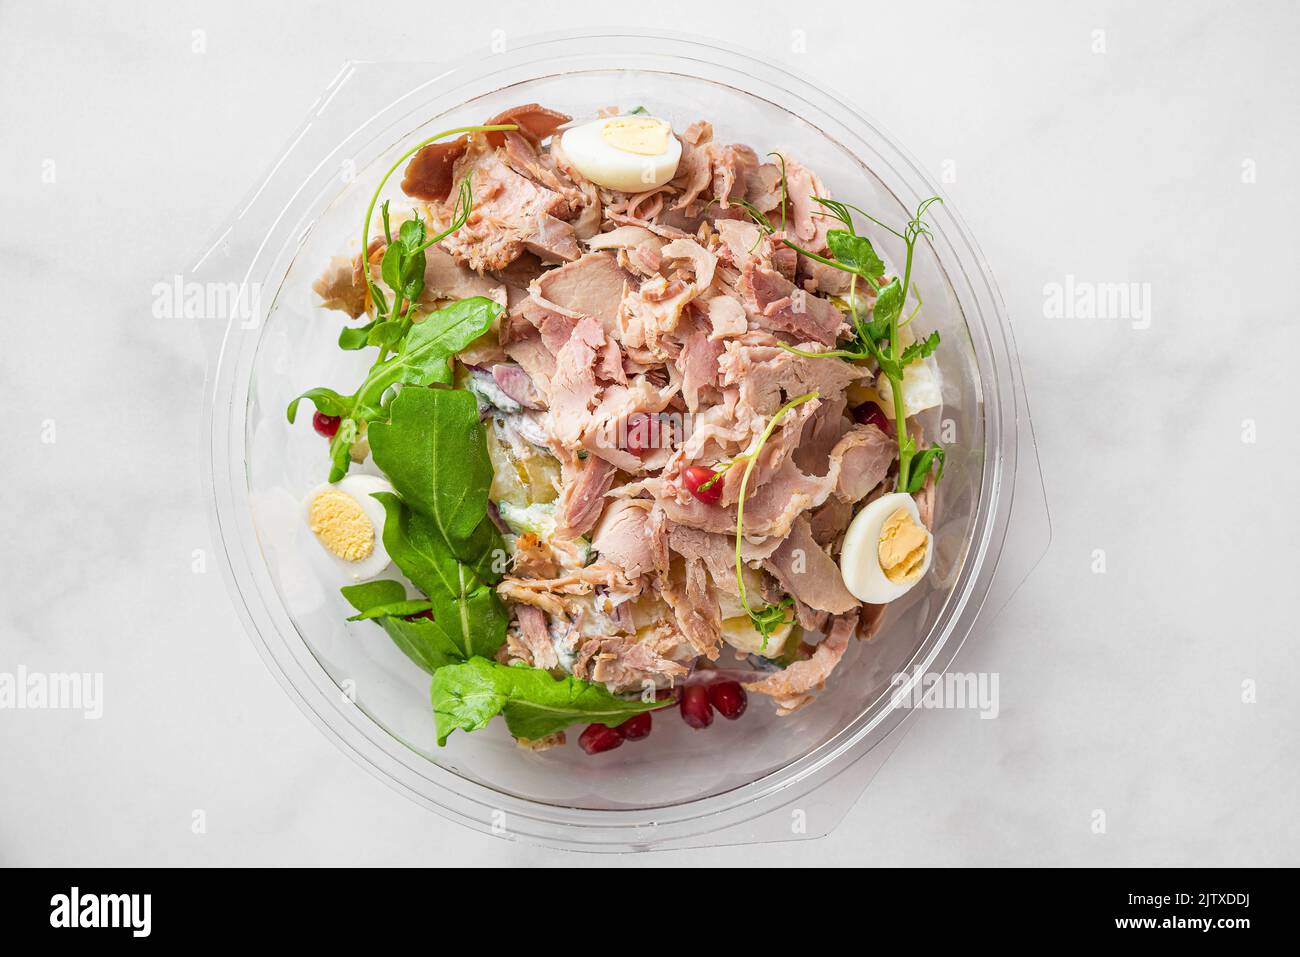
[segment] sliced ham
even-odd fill
[[[557,532],[561,537],[572,538],[584,535],[595,526],[605,505],[604,495],[612,486],[616,473],[614,466],[605,460],[589,455],[585,461],[579,460],[576,474],[567,474],[576,470],[565,469],[565,485],[560,497]]]
[[[729,260],[738,268],[743,269],[750,260],[765,244],[763,234],[755,223],[743,220],[721,220],[716,225],[721,241],[726,248]]]
[[[787,157],[785,161],[786,185],[791,214],[791,226],[799,244],[815,253],[822,253],[826,247],[826,234],[837,222],[814,197],[830,198],[829,193],[816,174],[795,160]]]
[[[584,193],[558,171],[549,157],[537,152],[537,148],[519,132],[510,131],[499,135],[505,138],[504,148],[501,154],[505,162],[517,172],[531,179],[540,185],[561,195],[565,200],[564,219],[570,219],[575,211],[585,206],[587,199]]]
[[[733,297],[725,295],[719,295],[708,300],[707,307],[711,327],[710,338],[717,340],[737,337],[748,331],[748,319],[743,305]]]
[[[574,261],[543,273],[533,283],[531,289],[533,297],[544,306],[561,314],[577,319],[588,317],[597,320],[608,334],[616,331],[616,321],[628,276],[618,265],[613,254],[609,252],[590,252]]]
[[[529,252],[548,262],[566,262],[576,260],[581,254],[574,226],[549,214],[539,214],[536,218],[533,231],[523,240],[523,246]]]
[[[718,360],[724,351],[721,343],[711,338],[709,328],[705,322],[693,318],[688,321],[684,320],[681,325],[685,328],[681,349],[676,359],[676,364],[682,376],[682,395],[688,411],[695,412],[700,408],[702,392],[716,392],[719,376]]]
[[[507,355],[517,363],[544,397],[549,395],[551,379],[555,371],[555,355],[543,343],[539,332],[535,331],[530,335],[509,341],[504,348]]]
[[[577,449],[581,444],[581,435],[589,424],[591,411],[596,407],[600,389],[596,381],[596,369],[598,353],[605,346],[605,335],[596,319],[586,318],[574,324],[572,333],[561,349],[556,353],[556,369],[550,384],[550,429],[558,442],[570,449]]]
[[[824,396],[840,395],[852,383],[871,375],[870,371],[837,358],[809,358],[772,345],[755,345],[742,341],[727,342],[719,363],[723,386],[735,386],[739,389],[741,402],[757,415],[770,416],[786,399],[815,391]]]
[[[704,579],[704,565],[700,562],[687,562],[684,585],[666,575],[661,576],[656,583],[656,591],[672,612],[677,626],[690,646],[694,655],[716,661],[721,645],[721,615],[718,601]]]
[[[366,311],[366,286],[354,265],[355,257],[333,257],[324,273],[312,284],[313,291],[321,298],[321,304],[324,308],[343,311],[355,320]]]
[[[432,202],[443,202],[449,197],[455,179],[454,166],[466,153],[469,147],[469,137],[462,136],[454,140],[431,143],[417,152],[407,165],[400,187],[405,194],[414,198]]]
[[[857,501],[882,481],[894,459],[896,447],[890,438],[873,426],[859,426],[847,433],[838,443],[830,455],[826,474],[821,476],[806,475],[788,458],[767,483],[746,499],[744,528],[746,536],[760,542],[770,537],[783,538],[789,534],[796,520],[803,512],[819,506],[832,496],[848,502]],[[679,497],[680,488],[660,479],[647,481],[647,486],[661,503],[670,521],[683,526],[724,534],[736,528],[735,507],[708,505],[687,494]]]
[[[545,614],[542,610],[534,606],[521,604],[515,607],[521,640],[528,653],[527,662],[534,667],[548,669],[557,667],[559,663],[557,654],[551,641]]]
[[[782,200],[781,169],[778,163],[766,163],[759,166],[751,176],[748,183],[747,197],[757,210],[766,214],[778,209]]]
[[[804,288],[809,292],[825,296],[848,296],[853,289],[853,277],[850,273],[800,254],[798,258],[797,275],[804,279]],[[869,295],[866,282],[858,282],[858,295]]]
[[[831,347],[846,324],[843,315],[833,303],[801,289],[778,271],[763,267],[757,259],[751,259],[743,268],[739,288],[749,309],[752,322],[759,327],[787,333]]]
[[[763,566],[777,578],[786,593],[813,609],[834,614],[844,614],[858,607],[859,602],[845,587],[838,565],[818,544],[813,537],[808,519],[802,515],[794,524],[790,533]]]
[[[571,120],[571,116],[545,108],[535,102],[505,109],[482,125],[493,125],[516,124],[519,128],[519,133],[536,144],[553,135],[558,128]],[[489,142],[494,146],[502,146],[508,133],[503,132],[492,132],[485,134]]]
[[[693,239],[677,239],[662,246],[658,252],[663,260],[684,259],[690,262],[694,285],[701,291],[712,284],[717,262],[716,257]]]
[[[551,615],[569,618],[580,617],[579,606],[573,599],[581,598],[584,602],[598,587],[611,594],[633,595],[637,591],[619,570],[607,565],[594,564],[571,572],[557,578],[545,579],[506,577],[497,586],[497,592],[505,601],[534,606]]]
[[[442,245],[460,261],[477,271],[503,269],[526,251],[552,251],[559,255],[567,233],[569,251],[576,257],[578,251],[572,225],[557,220],[555,214],[566,208],[564,197],[528,179],[503,162],[494,149],[469,150],[457,163],[457,175],[470,177],[475,206],[464,226],[442,241]],[[450,210],[444,210],[449,219]]]
[[[662,238],[642,226],[629,225],[616,227],[612,230],[594,235],[587,240],[587,245],[590,250],[619,249],[632,249],[646,242],[652,242],[657,250],[663,243]]]
[[[688,667],[664,655],[677,645],[670,633],[665,632],[645,639],[626,637],[606,637],[589,639],[582,647],[574,668],[574,675],[622,691],[642,690],[648,682],[651,687],[669,684],[689,671]]]
[[[524,368],[518,365],[499,363],[492,366],[491,371],[494,382],[502,392],[525,408],[533,410],[543,410],[546,406],[545,399]]]
[[[642,499],[623,499],[610,502],[593,534],[592,545],[601,558],[619,567],[630,580],[651,573],[666,573],[668,565],[667,533],[662,510],[656,509],[650,501]]]
[[[827,638],[817,645],[809,659],[792,663],[784,669],[760,681],[744,684],[747,691],[770,696],[776,700],[779,715],[789,714],[811,701],[815,690],[821,689],[829,676],[842,659],[857,625],[858,615],[854,612],[835,619]]]
[[[668,533],[668,545],[671,550],[686,559],[688,565],[702,563],[719,589],[735,596],[739,594],[735,578],[734,563],[735,536],[709,532],[684,526],[672,525]],[[742,540],[742,561],[751,565],[769,558],[781,543],[780,539],[772,538],[759,545],[748,540]]]
[[[501,283],[477,273],[458,262],[451,254],[437,244],[425,250],[424,288],[419,299],[427,306],[442,300],[456,300],[480,296],[491,299],[504,306],[507,302],[505,286]]]

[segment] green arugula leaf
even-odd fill
[[[320,387],[308,390],[292,400],[287,407],[287,417],[290,424],[295,421],[298,407],[301,400],[305,398],[311,401],[317,410],[327,415],[345,416],[350,414],[353,401],[352,397],[345,397],[331,389]]]
[[[381,320],[375,319],[361,326],[349,327],[344,327],[340,332],[338,339],[338,348],[349,351],[356,351],[368,346],[370,332]]]
[[[456,554],[465,556],[464,547],[473,537],[485,516],[493,471],[486,445],[486,437],[474,396],[469,391],[437,389],[403,388],[389,406],[389,421],[373,423],[368,432],[374,463],[385,473],[404,502],[431,519]]]
[[[344,587],[340,591],[359,613],[347,620],[374,620],[389,636],[401,651],[422,669],[431,674],[441,667],[465,660],[460,650],[450,639],[440,623],[423,617],[407,620],[404,615],[415,614],[431,606],[430,602],[410,602],[405,599],[405,589],[398,581],[382,580]],[[395,609],[419,604],[425,607],[403,612]]]
[[[345,417],[340,421],[337,431],[331,439],[329,447],[329,455],[331,467],[328,477],[330,484],[340,481],[347,472],[351,463],[351,448],[359,432],[358,422],[353,418]]]
[[[457,302],[428,315],[423,321],[411,327],[396,355],[376,365],[357,392],[357,408],[372,411],[378,409],[384,392],[393,385],[413,385],[450,384],[452,380],[450,359],[486,332],[504,311],[498,303],[484,297],[472,297]]]
[[[405,319],[371,323],[366,339],[402,338],[396,355],[375,364],[357,391],[350,398],[324,387],[311,389],[292,400],[287,409],[288,420],[293,423],[301,399],[310,399],[324,414],[340,416],[344,420],[330,445],[330,482],[336,482],[347,473],[350,463],[350,449],[359,431],[359,422],[379,423],[388,417],[383,404],[383,396],[393,385],[413,385],[450,384],[452,380],[451,358],[489,330],[504,310],[495,302],[483,297],[474,297],[454,303],[429,315],[412,327]]]
[[[499,581],[504,549],[497,531],[485,514],[464,551],[478,550],[469,560],[463,562],[442,535],[438,525],[433,519],[411,508],[391,493],[381,492],[373,495],[385,508],[383,543],[392,559],[417,588],[429,596],[435,618],[462,660],[475,654],[492,655],[504,641],[509,618],[492,585]]]
[[[508,666],[476,656],[463,664],[449,665],[435,672],[431,688],[438,743],[442,746],[455,729],[471,732],[482,729],[498,714],[503,714],[509,731],[514,737],[537,740],[576,723],[597,723],[614,727],[636,714],[665,706],[663,701],[626,700],[612,695],[603,687],[570,676],[558,679],[542,669]]]

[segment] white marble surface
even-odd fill
[[[703,36],[727,38],[834,86],[893,131],[936,175],[956,169],[946,190],[984,245],[1015,321],[1055,526],[1050,554],[987,636],[962,650],[959,668],[1000,673],[1002,713],[989,722],[968,711],[926,712],[831,840],[622,858],[629,864],[1297,864],[1300,706],[1296,675],[1294,470],[1300,463],[1294,418],[1295,300],[1300,11],[1292,4],[870,4],[837,12],[752,0],[744,17],[713,15],[692,24]],[[151,318],[151,286],[176,272],[257,178],[344,59],[420,59],[453,43],[486,48],[491,32],[596,24],[692,23],[699,3],[567,3],[564,23],[543,20],[536,4],[433,5],[423,0],[360,16],[356,3],[202,5],[156,2],[120,5],[13,2],[0,6],[0,186],[6,225],[0,253],[3,388],[8,416],[0,535],[0,670],[103,671],[106,713],[98,722],[60,711],[0,711],[0,864],[262,864],[583,863],[583,859],[476,835],[408,803],[345,757],[311,726],[270,677],[232,613],[219,574],[191,572],[193,550],[210,548],[197,467],[204,352],[191,323]],[[1066,278],[1152,284],[1152,323],[1043,318],[1043,286]],[[807,52],[791,52],[791,30],[806,30]],[[193,809],[207,811],[207,833],[192,833]],[[1257,703],[1241,703],[1244,680],[1256,682]],[[1107,812],[1106,834],[1093,833],[1094,810]],[[1105,550],[1107,573],[1092,572],[1094,550]],[[1257,182],[1243,183],[1243,161],[1254,160]],[[1257,442],[1242,442],[1245,419],[1255,421]]]

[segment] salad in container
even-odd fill
[[[753,697],[782,717],[816,704],[852,641],[870,641],[888,619],[888,606],[923,581],[932,564],[934,516],[946,453],[916,419],[942,403],[938,330],[929,330],[911,268],[932,196],[896,225],[831,192],[797,154],[718,140],[706,117],[679,130],[641,104],[577,118],[537,102],[417,142],[377,185],[360,227],[359,250],[332,257],[313,286],[321,308],[338,316],[337,347],[365,353],[371,365],[360,383],[313,386],[287,404],[287,429],[309,401],[324,481],[305,492],[303,521],[348,583],[340,591],[355,612],[428,674],[437,739],[482,730],[499,717],[521,749],[538,752],[575,743],[592,757],[650,737],[656,721],[679,719],[701,732],[716,719],[742,720]],[[871,239],[886,230],[905,244],[902,263],[887,262]],[[402,198],[379,200],[389,177],[399,173]]]
[[[944,670],[985,605],[1001,603],[1026,570],[1016,555],[1038,551],[1035,499],[1033,448],[1008,326],[986,266],[953,211],[909,158],[868,120],[813,85],[746,54],[667,35],[548,37],[446,70],[419,64],[348,64],[190,275],[196,281],[238,284],[242,308],[213,339],[207,468],[216,537],[236,605],[273,675],[338,745],[402,793],[454,820],[497,835],[595,851],[809,837],[831,830],[894,747],[923,676]]]

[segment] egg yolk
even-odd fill
[[[925,529],[916,523],[908,509],[898,507],[882,525],[878,549],[880,565],[887,579],[896,584],[905,584],[915,581],[920,577],[929,544],[929,539]]]
[[[312,502],[309,509],[308,520],[310,528],[325,548],[340,559],[351,562],[363,561],[373,553],[375,545],[375,527],[355,499],[341,491],[331,490],[318,495]]]
[[[659,120],[645,117],[620,117],[609,120],[602,129],[601,134],[605,143],[614,148],[632,154],[646,156],[656,156],[664,153],[668,146],[669,130],[668,125]]]

